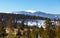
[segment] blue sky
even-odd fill
[[[54,14],[60,14],[60,0],[0,0],[0,11],[18,11],[31,10],[35,10],[44,12]]]

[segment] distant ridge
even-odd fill
[[[33,13],[25,11],[18,11],[16,12],[12,12],[15,14],[22,14],[34,16],[39,16],[46,17],[52,19],[60,19],[60,14],[48,14],[43,12],[37,11]]]
[[[60,19],[60,14],[49,14],[39,11],[33,11],[33,14],[31,10],[31,12],[29,11],[16,11],[14,12],[0,12],[0,13],[4,13],[15,14],[21,14],[34,16],[39,16],[48,18],[53,19]]]

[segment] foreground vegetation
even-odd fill
[[[44,28],[41,26],[40,28],[36,26],[32,26],[32,27],[27,25],[24,25],[24,21],[22,21],[22,23],[18,23],[14,25],[14,23],[12,22],[12,18],[11,18],[5,22],[4,21],[0,21],[0,38],[38,38],[38,33],[40,35],[41,38],[60,38],[60,20],[58,26],[54,24],[53,25],[50,19],[47,19],[44,24],[45,24],[45,28]],[[6,31],[8,29],[8,31]],[[16,28],[17,30],[15,30]],[[14,26],[13,25],[14,25]],[[16,25],[16,26],[15,25]]]

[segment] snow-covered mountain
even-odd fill
[[[27,15],[36,16],[46,17],[51,19],[55,19],[53,18],[58,19],[59,18],[60,20],[60,14],[49,14],[39,11],[29,10],[25,10],[27,11],[20,11],[8,12],[3,12],[1,13],[6,13],[17,14],[23,14]]]
[[[46,17],[51,19],[55,19],[53,18],[58,19],[59,18],[60,20],[60,14],[48,14],[43,12],[37,11],[32,12],[24,11],[18,11],[16,12],[12,12],[15,14],[23,14],[27,15],[36,16]]]

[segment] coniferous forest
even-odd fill
[[[60,20],[58,19],[59,20],[46,18],[41,17],[31,16],[17,14],[9,14],[1,13],[0,16],[0,38],[60,38]],[[41,25],[40,29],[36,24],[36,26],[32,26],[24,25],[24,21],[28,19],[34,19],[34,20],[38,19],[42,20],[40,19],[45,20],[44,24],[45,28],[44,29]],[[17,20],[21,20],[22,18],[22,22],[21,23],[17,23]]]

